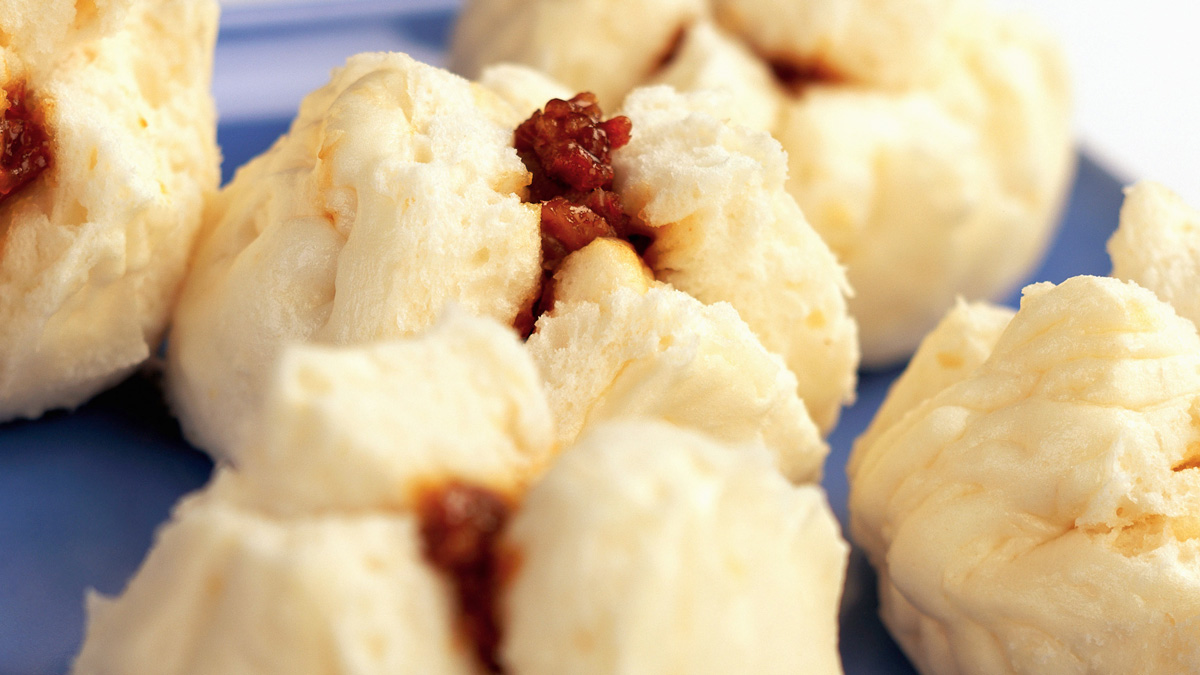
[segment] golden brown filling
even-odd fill
[[[480,662],[490,673],[502,672],[497,653],[501,635],[497,614],[496,595],[509,570],[497,546],[499,537],[512,512],[512,505],[506,497],[486,488],[459,482],[452,482],[438,488],[425,491],[418,500],[417,508],[425,559],[450,580],[455,591],[458,608],[459,631],[475,649]]]
[[[830,65],[820,60],[800,59],[783,54],[775,54],[753,49],[757,56],[766,63],[772,75],[781,88],[792,95],[802,95],[809,86],[820,84],[847,84],[847,78]],[[678,57],[692,25],[684,24],[678,28],[668,41],[661,55],[654,63],[648,74],[652,76],[669,67]]]
[[[673,63],[681,51],[684,42],[690,29],[689,25],[685,24],[676,29],[667,43],[661,54],[655,62],[650,71],[650,75],[656,74],[664,70]]]
[[[52,160],[50,139],[42,112],[30,102],[23,82],[4,88],[4,97],[0,104],[3,108],[3,114],[0,118],[0,136],[3,140],[3,148],[0,152],[0,202],[21,189],[50,167]]]
[[[808,63],[799,63],[782,58],[768,58],[767,62],[775,78],[784,89],[794,94],[802,93],[805,88],[817,84],[841,84],[845,82],[845,78],[831,67],[819,61]]]
[[[595,95],[584,92],[568,100],[554,99],[516,128],[514,146],[532,176],[527,203],[541,203],[541,231],[544,274],[548,279],[567,255],[602,237],[636,238],[640,235],[630,218],[624,213],[619,195],[611,190],[614,174],[610,154],[630,142],[632,127],[629,117],[619,116],[604,121]],[[531,333],[537,314],[549,308],[539,305],[539,292],[516,319],[516,328],[523,336]]]

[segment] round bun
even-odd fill
[[[845,273],[784,189],[786,156],[771,136],[724,122],[730,98],[719,95],[680,95],[663,86],[629,97],[627,113],[634,140],[611,151],[615,180],[605,198],[619,216],[637,223],[619,236],[654,240],[638,250],[623,242],[626,261],[609,265],[606,257],[573,256],[574,271],[544,251],[555,230],[532,193],[541,188],[516,150],[518,130],[542,97],[561,95],[563,86],[523,67],[495,67],[476,85],[397,53],[354,56],[327,86],[307,98],[290,132],[241,171],[208,211],[209,225],[180,302],[170,340],[167,375],[171,398],[190,441],[233,463],[262,409],[267,376],[285,343],[344,345],[413,334],[429,326],[449,301],[471,314],[527,329],[536,312],[555,310],[549,280],[557,270],[556,294],[582,293],[595,302],[620,287],[674,286],[644,299],[625,324],[580,326],[570,360],[598,373],[614,365],[611,354],[590,353],[610,341],[642,341],[637,332],[681,311],[736,341],[713,349],[761,365],[741,373],[724,369],[756,397],[750,417],[735,423],[729,414],[705,419],[709,432],[724,424],[730,440],[766,433],[791,477],[817,476],[826,447],[811,433],[809,415],[823,432],[833,428],[842,404],[852,400],[858,356],[854,321],[847,316]],[[557,409],[589,410],[602,389],[581,387],[567,395],[583,397]],[[561,442],[569,442],[584,427],[580,416],[559,420]],[[784,369],[768,351],[783,355]],[[637,357],[658,358],[653,348]]]
[[[203,203],[218,188],[219,155],[215,142],[215,111],[209,90],[218,10],[214,0],[159,0],[143,2],[20,2],[6,3],[0,22],[0,99],[6,152],[24,157],[23,167],[42,167],[39,173],[3,170],[0,193],[0,420],[37,416],[50,408],[75,406],[122,378],[158,350],[200,222]]]
[[[237,449],[238,467],[221,467],[207,487],[179,503],[137,574],[117,598],[90,597],[86,639],[73,671],[78,674],[172,675],[252,672],[270,675],[327,673],[332,662],[360,673],[477,673],[474,650],[462,633],[454,587],[441,568],[431,564],[423,501],[448,485],[469,485],[506,498],[519,493],[542,472],[555,450],[550,415],[534,365],[509,328],[452,309],[428,331],[412,338],[345,347],[297,345],[285,349],[266,385],[264,413],[246,445]]]
[[[890,630],[920,671],[934,673],[1010,672],[1183,673],[1200,669],[1200,427],[1200,343],[1195,326],[1143,287],[1111,278],[1075,277],[1056,286],[1041,283],[1027,288],[1020,309],[1006,326],[1005,314],[961,306],[926,342],[909,374],[915,378],[892,391],[903,399],[856,444],[849,464],[851,531],[879,573],[881,613]]]
[[[682,91],[722,89],[734,98],[725,117],[772,133],[786,149],[790,174],[786,187],[847,270],[852,289],[851,313],[859,322],[864,364],[881,365],[906,357],[960,294],[971,300],[999,297],[1024,279],[1041,255],[1058,215],[1073,168],[1068,76],[1056,42],[1026,18],[993,13],[974,0],[652,0],[632,4],[585,0],[471,0],[466,3],[452,42],[451,67],[470,77],[497,61],[513,61],[541,69],[573,89],[597,91],[603,104],[617,107],[636,86],[662,82]]]

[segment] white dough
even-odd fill
[[[856,445],[849,466],[851,531],[878,571],[883,620],[919,670],[926,673],[1191,673],[1200,669],[1200,391],[1200,341],[1194,325],[1138,285],[1107,278],[1075,277],[1059,285],[1028,286],[1020,309],[1001,334],[1002,314],[989,327],[978,309],[960,308],[925,345],[974,344],[947,353],[961,357],[967,372],[936,374],[927,364],[906,374],[929,381],[901,380],[892,395],[911,400],[911,408],[880,419]]]
[[[848,551],[822,490],[815,485],[789,486],[764,453],[726,448],[703,437],[658,423],[623,422],[599,427],[566,453],[528,495],[504,540],[521,562],[505,599],[506,634],[501,656],[512,672],[526,675],[640,673],[839,675],[842,671],[837,646],[837,613]]]
[[[232,453],[246,441],[250,422],[261,413],[265,382],[286,342],[342,345],[410,335],[429,327],[451,300],[472,314],[511,324],[523,304],[536,292],[540,274],[539,209],[520,200],[529,176],[512,145],[512,109],[488,90],[400,54],[365,54],[351,58],[326,86],[307,96],[290,131],[268,151],[241,169],[207,213],[207,229],[176,314],[168,354],[168,391],[189,440],[218,457],[238,461]]]
[[[219,155],[215,141],[215,114],[210,85],[218,9],[214,0],[163,0],[78,2],[13,0],[0,13],[0,108],[9,111],[11,91],[24,86],[30,107],[42,115],[50,142],[50,166],[40,176],[0,201],[0,420],[38,416],[48,409],[75,406],[124,377],[159,349],[201,220],[202,204],[214,194],[219,180]]]

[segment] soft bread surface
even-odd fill
[[[541,273],[537,207],[520,202],[528,174],[512,146],[511,108],[489,91],[401,54],[367,54],[351,58],[323,88],[307,96],[290,131],[267,152],[243,167],[208,212],[205,236],[176,314],[167,361],[170,394],[190,441],[224,458],[246,437],[248,423],[262,404],[264,381],[285,342],[349,344],[413,334],[431,325],[450,300],[470,313],[510,323],[536,288]]]
[[[523,488],[543,472],[555,453],[554,427],[539,373],[512,331],[490,320],[471,317],[453,305],[434,326],[412,339],[365,344],[357,348],[299,345],[286,350],[268,384],[263,413],[239,458],[244,472],[255,475],[257,503],[265,509],[375,509],[409,506],[423,483],[453,478],[511,493]]]
[[[504,601],[507,636],[500,649],[512,672],[533,675],[570,672],[585,675],[623,672],[720,674],[735,673],[841,675],[837,641],[837,613],[848,551],[822,490],[816,485],[792,486],[777,473],[770,458],[757,447],[731,447],[662,423],[623,422],[599,426],[564,454],[528,496],[506,534],[505,543],[521,561]]]
[[[23,85],[32,104],[44,117],[52,159],[47,171],[0,202],[0,420],[36,416],[49,408],[74,406],[126,375],[158,349],[200,222],[203,202],[215,191],[219,178],[214,106],[209,92],[218,8],[213,0],[150,0],[137,3],[17,2],[6,6],[0,21],[0,71],[6,88]]]
[[[269,383],[262,426],[238,455],[239,465],[220,467],[208,486],[178,504],[139,571],[119,596],[89,598],[86,640],[73,668],[76,675],[304,674],[484,673],[463,618],[459,580],[432,561],[422,496],[450,484],[480,487],[511,503],[511,517],[484,553],[510,565],[476,592],[496,597],[497,657],[510,673],[611,672],[614,663],[638,672],[723,672],[748,663],[758,672],[838,673],[837,610],[848,550],[820,487],[790,484],[761,440],[730,445],[658,419],[625,419],[592,425],[543,476],[555,447],[550,413],[531,357],[505,325],[452,310],[426,333],[406,339],[343,347],[297,346],[286,348]],[[472,544],[469,533],[447,539],[453,547]],[[672,650],[659,649],[669,630]]]
[[[703,432],[729,443],[762,444],[771,451],[782,474],[796,482],[818,482],[828,449],[796,392],[796,379],[779,356],[767,351],[732,307],[724,303],[705,305],[681,291],[653,281],[627,243],[600,239],[567,258],[555,278],[555,309],[542,317],[527,346],[542,375],[562,447],[570,445],[589,428],[607,420],[627,418],[655,419]]]
[[[1172,305],[1180,315],[1200,325],[1200,213],[1167,187],[1150,181],[1144,181],[1127,188],[1118,228],[1107,244],[1113,263],[1112,275],[1117,278],[1133,281],[1154,292],[1164,301]]]
[[[1002,332],[1003,314],[980,318],[979,310],[960,308],[925,344],[951,346],[935,353],[961,358],[962,372],[934,374],[927,386],[913,380],[902,385],[909,410],[884,419],[856,444],[848,470],[851,486],[851,532],[879,571],[882,618],[922,672],[1188,673],[1200,666],[1200,457],[1200,343],[1194,325],[1138,285],[1107,278],[1075,277],[1057,286],[1039,284],[1026,289],[1021,308]]]
[[[425,560],[416,505],[422,491],[455,480],[515,495],[540,474],[554,449],[551,419],[533,363],[507,327],[452,309],[428,331],[412,338],[347,347],[295,346],[286,350],[268,381],[264,413],[238,455],[238,468],[220,468],[208,486],[178,503],[138,573],[117,598],[89,597],[87,637],[73,669],[76,674],[179,675],[198,673],[315,675],[335,670],[363,675],[393,673],[478,673],[472,652],[455,628],[455,603],[450,584]]]
[[[621,112],[630,117],[637,131],[629,145],[613,154],[617,188],[628,210],[653,229],[655,239],[645,257],[658,278],[706,303],[729,302],[769,350],[781,355],[798,380],[798,391],[815,423],[826,433],[834,427],[842,406],[853,401],[859,355],[857,325],[848,315],[846,296],[851,292],[843,269],[783,186],[787,176],[786,153],[770,135],[726,122],[733,100],[726,95],[678,94],[665,86],[639,89],[628,97]]]

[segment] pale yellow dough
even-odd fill
[[[285,343],[350,344],[409,335],[428,328],[451,300],[469,313],[511,323],[525,301],[536,292],[540,274],[539,208],[520,200],[529,175],[512,146],[512,109],[488,90],[400,54],[365,54],[354,57],[335,72],[329,84],[306,97],[290,131],[267,152],[243,167],[207,212],[207,229],[176,313],[168,354],[168,391],[189,440],[217,456],[237,462],[234,449],[245,445],[251,421],[260,414],[266,380]]]
[[[536,482],[556,449],[549,408],[538,384],[534,362],[507,327],[453,310],[428,332],[415,338],[346,347],[298,346],[286,349],[269,384],[261,427],[238,453],[240,466],[219,468],[210,485],[179,503],[138,573],[117,598],[90,597],[85,642],[73,668],[76,675],[281,675],[426,673],[473,674],[484,671],[463,631],[451,579],[428,563],[417,504],[421,492],[453,481],[485,487],[513,498],[517,511],[498,542],[498,553],[522,561],[496,590],[503,634],[498,654],[510,673],[607,672],[618,662],[637,672],[727,672],[744,665],[764,673],[841,673],[837,647],[837,608],[848,549],[819,486],[789,484],[762,443],[727,444],[658,420],[627,420],[592,425],[540,482]],[[594,627],[584,647],[550,628],[574,638]],[[669,650],[658,636],[670,634]],[[590,607],[602,612],[596,625]]]
[[[472,78],[478,77],[486,66],[506,62],[520,63],[544,72],[576,92],[587,90],[596,93],[607,110],[614,109],[625,94],[654,72],[659,61],[666,56],[671,41],[680,30],[708,12],[707,0],[573,0],[567,1],[491,0],[464,3],[452,40],[450,69]]]
[[[491,321],[470,317],[452,305],[441,319],[421,335],[402,341],[371,343],[354,348],[307,345],[287,348],[267,385],[268,395],[248,445],[239,455],[244,472],[255,476],[257,504],[267,510],[373,509],[406,507],[419,484],[453,477],[509,493],[518,492],[540,475],[555,454],[554,427],[539,374],[513,332]]]
[[[779,357],[767,351],[732,307],[725,303],[705,305],[683,292],[654,281],[628,243],[601,238],[567,257],[555,277],[555,308],[540,319],[526,346],[542,374],[561,446],[568,447],[590,428],[614,419],[654,419],[701,432],[728,443],[761,445],[770,450],[781,473],[795,482],[818,482],[828,449],[796,392],[796,379]]]
[[[1143,287],[1109,278],[1077,277],[1061,283],[1029,286],[1017,314],[980,306],[959,306],[926,340],[866,435],[857,442],[849,465],[851,532],[879,573],[881,613],[893,635],[922,673],[1191,673],[1200,669],[1200,357],[1196,327]]]
[[[6,74],[12,76],[14,70],[41,72],[49,71],[66,59],[71,50],[84,41],[110,34],[120,29],[132,7],[138,4],[135,0],[92,0],[84,2],[77,0],[6,0],[0,19],[0,50],[3,55]]]
[[[769,457],[748,447],[735,451],[697,434],[658,424],[627,422],[599,426],[565,454],[527,496],[504,540],[522,560],[504,601],[507,630],[501,654],[513,672],[525,675],[639,673],[841,675],[836,619],[848,551],[821,487],[789,485],[775,470]]]
[[[786,154],[770,135],[725,122],[737,103],[727,95],[705,93],[679,94],[666,87],[648,87],[630,93],[621,112],[631,118],[635,131],[629,145],[614,153],[615,188],[623,198],[625,209],[654,230],[654,242],[646,252],[646,260],[658,278],[706,303],[729,302],[768,350],[780,354],[798,380],[797,391],[817,425],[826,433],[836,424],[842,406],[853,401],[859,355],[857,325],[847,312],[848,283],[843,269],[783,186],[787,177]]]
[[[120,597],[90,597],[86,639],[73,671],[78,675],[318,675],[334,671],[360,675],[479,673],[471,649],[456,631],[454,598],[449,583],[425,561],[414,504],[421,490],[456,479],[512,495],[541,473],[554,451],[551,419],[534,365],[508,328],[453,310],[426,333],[416,338],[340,348],[299,346],[286,350],[271,378],[259,427],[239,452],[240,467],[219,469],[210,486],[180,502],[141,568]]]
[[[51,168],[0,203],[0,420],[37,416],[51,408],[75,406],[128,374],[158,350],[200,222],[203,203],[217,190],[220,157],[215,142],[215,111],[209,90],[218,11],[214,0],[74,1],[12,0],[0,12],[0,88],[24,87],[34,108],[42,112],[51,145]]]
[[[333,672],[361,675],[470,675],[479,672],[453,632],[454,601],[445,585],[423,561],[416,518],[405,512],[321,513],[282,519],[240,505],[221,493],[219,480],[210,489],[184,499],[174,510],[171,521],[161,529],[147,559],[121,595],[112,599],[93,594],[88,599],[88,626],[84,645],[74,665],[74,675],[322,675]]]
[[[982,303],[967,303],[960,299],[935,328],[924,339],[900,376],[896,378],[866,431],[856,442],[865,446],[871,445],[879,434],[891,427],[922,402],[969,375],[990,356],[995,344],[1015,313],[1013,309]]]

